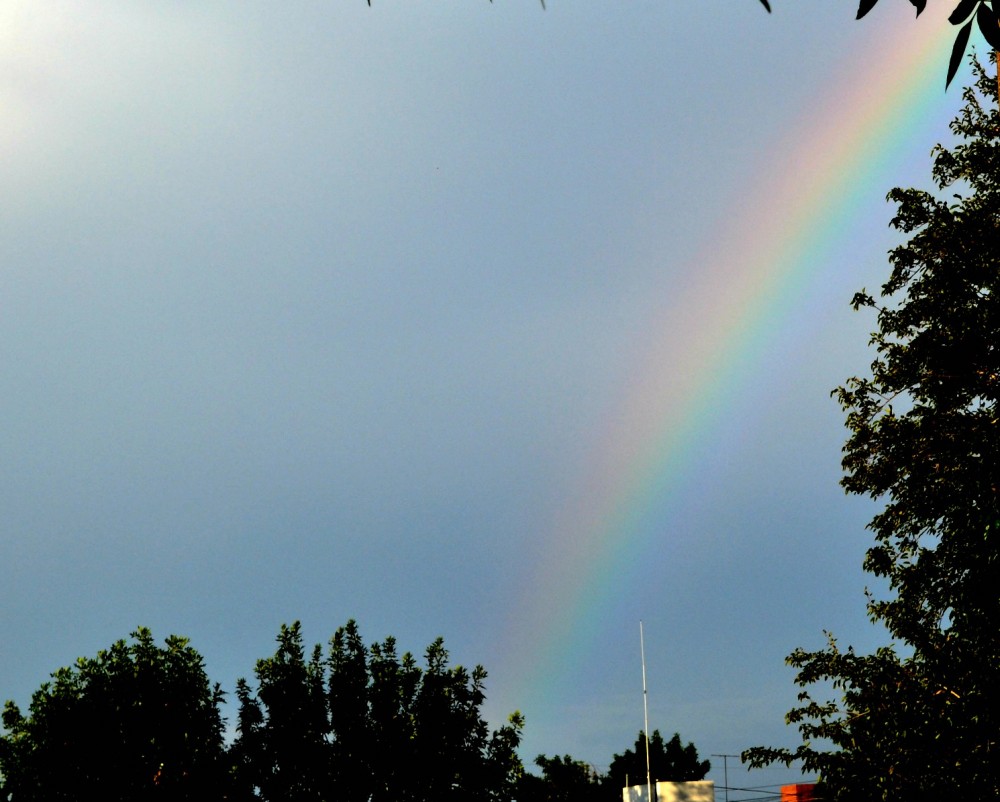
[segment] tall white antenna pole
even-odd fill
[[[649,746],[648,711],[645,661],[644,654],[644,642],[643,623],[640,619],[640,638],[642,669],[644,720],[644,732],[646,763],[647,783],[647,802],[653,802],[650,767]]]

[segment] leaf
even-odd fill
[[[926,0],[910,0],[911,4],[916,8],[916,13],[918,17],[924,10],[926,6]]]
[[[954,25],[959,25],[971,16],[980,2],[980,0],[960,0],[955,9],[949,17],[949,22]]]
[[[977,18],[978,26],[984,37],[994,50],[1000,51],[1000,21],[995,10],[991,9],[984,4],[980,4],[977,11]]]
[[[879,0],[860,0],[859,7],[857,14],[856,19],[861,19],[870,11],[874,8],[878,1]]]
[[[960,30],[956,37],[951,56],[946,83],[946,90],[955,76],[959,67],[971,34],[973,21],[971,18]]]

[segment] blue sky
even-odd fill
[[[847,306],[855,289],[878,287],[894,240],[883,195],[892,185],[928,184],[930,146],[943,138],[959,92],[943,93],[945,63],[918,124],[908,121],[868,182],[877,188],[812,265],[728,386],[685,468],[690,493],[657,518],[671,534],[652,539],[621,581],[622,601],[574,622],[574,647],[541,660],[510,645],[548,627],[545,604],[523,607],[524,594],[545,601],[545,555],[553,553],[552,521],[577,497],[608,420],[621,403],[664,298],[696,282],[697,255],[725,238],[734,210],[759,202],[760,177],[784,169],[781,150],[795,133],[840,112],[828,102],[888,36],[913,23],[910,4],[885,2],[858,24],[852,2],[778,3],[770,16],[753,0],[612,4],[526,0],[394,2],[18,2],[0,9],[0,427],[4,476],[0,486],[0,695],[23,704],[50,672],[143,626],[189,636],[226,689],[270,651],[280,623],[301,618],[308,639],[321,642],[352,616],[370,641],[391,634],[416,653],[441,634],[457,663],[483,663],[490,672],[488,712],[496,724],[518,707],[527,717],[523,755],[567,753],[603,769],[642,727],[637,619],[645,619],[652,727],[693,740],[703,755],[796,741],[781,719],[796,697],[783,657],[796,646],[820,647],[824,627],[864,649],[881,639],[864,617],[862,559],[871,507],[838,489],[842,418],[828,391],[867,365],[867,320]],[[730,760],[731,785],[763,785],[797,777],[794,771],[744,773]],[[710,335],[690,319],[666,331],[677,349]]]

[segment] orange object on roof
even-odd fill
[[[815,796],[815,783],[801,783],[786,785],[781,787],[781,802],[814,802]]]

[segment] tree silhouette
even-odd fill
[[[894,643],[865,656],[841,650],[832,636],[820,651],[796,650],[787,661],[798,669],[797,685],[830,682],[841,700],[817,701],[805,690],[786,720],[797,725],[804,741],[796,750],[757,748],[745,753],[752,766],[801,759],[806,770],[821,773],[827,800],[958,798],[984,800],[1000,797],[996,758],[1000,716],[1000,361],[1000,129],[996,84],[977,62],[976,87],[965,90],[965,106],[951,127],[961,143],[934,151],[933,175],[941,197],[918,189],[894,189],[888,196],[899,208],[891,224],[910,239],[890,253],[891,272],[877,299],[863,291],[854,296],[854,307],[876,309],[878,326],[871,339],[877,353],[868,376],[851,379],[837,391],[851,433],[844,450],[845,490],[885,502],[869,525],[875,539],[865,558],[865,569],[888,583],[889,598],[868,597],[869,618],[886,626]],[[821,738],[835,747],[827,752],[812,744]]]
[[[480,711],[485,698],[486,669],[448,665],[448,652],[439,638],[424,652],[425,667],[420,669],[409,652],[398,658],[392,638],[366,648],[353,620],[332,636],[326,658],[318,645],[307,660],[299,623],[281,627],[276,655],[257,662],[255,692],[244,679],[236,687],[240,705],[238,737],[231,748],[240,795],[272,802],[339,799],[357,802],[508,802],[522,767],[516,753],[523,721],[518,713],[492,734]]]
[[[310,659],[306,660],[300,624],[296,622],[290,626],[281,625],[275,656],[258,660],[255,671],[258,686],[255,694],[251,692],[249,684],[241,678],[237,685],[237,697],[240,705],[239,734],[232,749],[239,772],[238,777],[244,794],[256,793],[261,800],[322,800],[330,798],[332,787],[332,750],[327,738],[329,729],[325,688],[325,674],[320,647],[314,649]]]
[[[534,762],[542,771],[541,777],[526,772],[521,779],[517,796],[518,802],[601,802],[605,797],[606,791],[602,784],[603,778],[586,762],[573,759],[570,755],[549,757],[542,754],[537,756]]]
[[[1000,21],[990,0],[959,0],[949,18],[951,25],[960,26],[953,47],[947,72],[946,86],[950,85],[965,54],[974,26],[978,27],[982,35],[994,50],[1000,50]],[[860,0],[857,16],[858,20],[867,15],[877,4],[879,0]],[[907,0],[916,9],[917,17],[925,10],[927,0]]]
[[[79,658],[72,667],[61,668],[33,694],[27,717],[8,700],[3,713],[4,735],[0,736],[0,798],[12,802],[51,802],[88,798],[126,802],[149,800],[222,800],[226,780],[220,708],[222,693],[217,685],[212,688],[204,671],[202,658],[183,637],[169,636],[162,647],[156,644],[149,629],[141,628],[132,633],[130,642],[120,640],[94,658]]]
[[[955,26],[960,26],[953,47],[947,72],[946,87],[950,85],[964,56],[974,27],[978,28],[985,39],[994,50],[1000,51],[1000,18],[995,7],[996,0],[959,0],[949,18],[949,22]],[[860,0],[856,17],[859,21],[868,14],[880,0]],[[928,0],[906,0],[914,8],[918,17],[925,9]],[[758,0],[769,14],[772,10],[769,0]],[[545,0],[541,0],[541,7],[545,9]],[[372,0],[368,0],[369,7]]]
[[[657,729],[649,739],[649,773],[652,781],[682,782],[703,780],[712,765],[708,760],[701,761],[693,742],[683,746],[679,734],[675,733],[666,743]],[[640,730],[633,749],[615,755],[609,768],[606,783],[620,796],[621,789],[627,785],[645,784],[647,774],[645,734]]]

